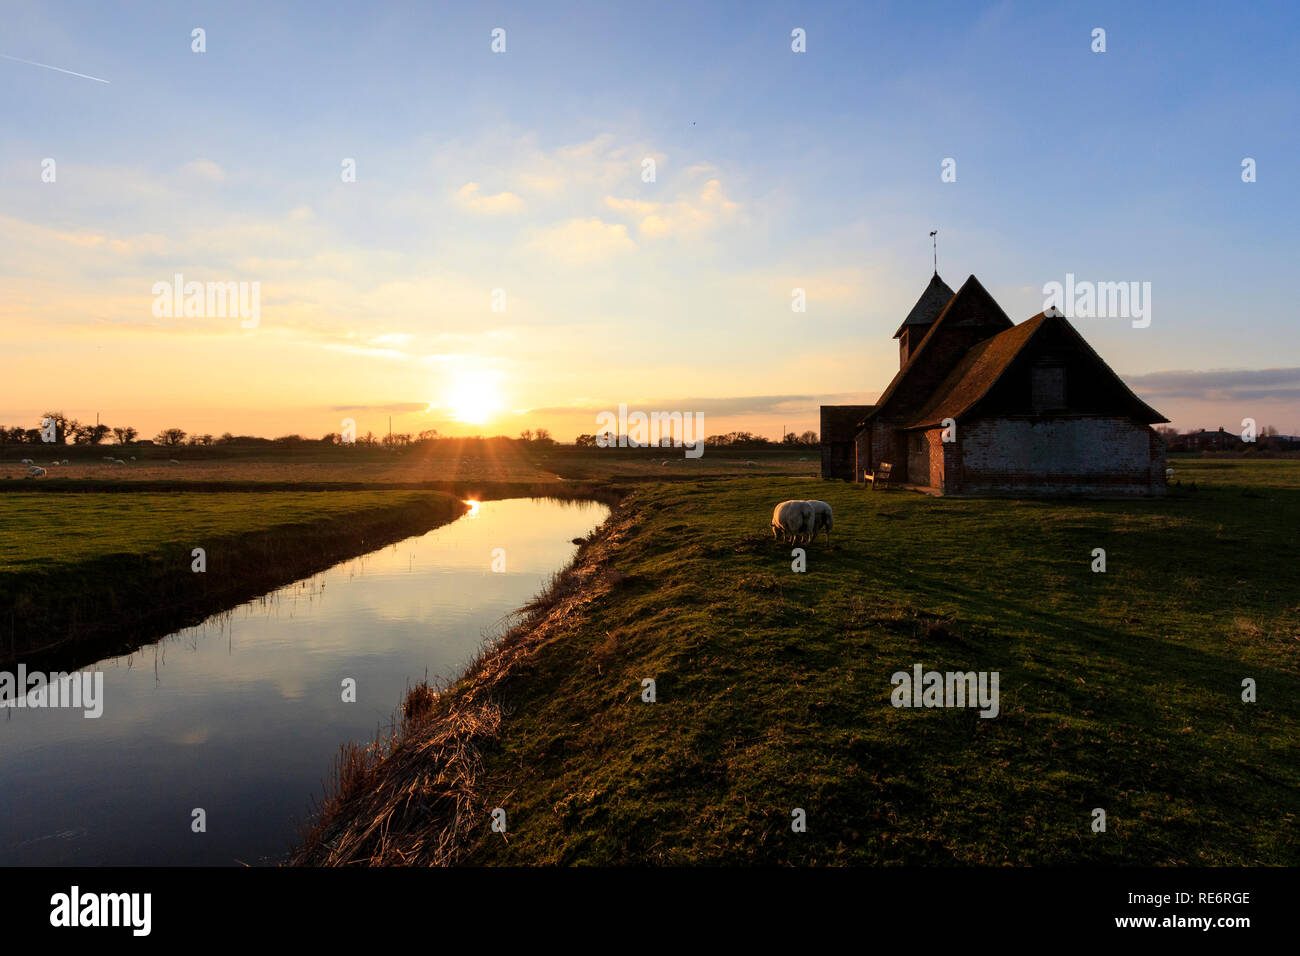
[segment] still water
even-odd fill
[[[484,502],[451,524],[331,568],[124,657],[105,659],[86,670],[103,672],[103,716],[87,720],[80,711],[46,709],[0,710],[0,865],[222,865],[275,863],[284,857],[345,740],[366,741],[389,723],[408,686],[424,678],[454,678],[488,638],[499,635],[508,615],[538,593],[577,550],[571,539],[584,536],[605,519],[609,509],[598,503],[518,499]],[[356,681],[356,703],[344,702],[342,683],[349,677]],[[206,833],[192,832],[193,810],[206,811]]]

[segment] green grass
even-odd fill
[[[31,665],[46,659],[74,667],[129,649],[349,557],[452,520],[465,509],[457,497],[434,492],[389,491],[277,492],[67,493],[37,492],[0,494],[0,634],[0,667],[21,659]],[[191,567],[194,548],[206,550],[206,572],[196,574]]]
[[[100,557],[160,552],[178,548],[187,552],[208,540],[286,525],[309,523],[425,497],[414,493],[370,492],[194,494],[190,493],[72,494],[0,494],[0,523],[7,531],[0,541],[0,574],[34,568],[51,569],[80,564]]]
[[[1093,502],[934,499],[904,492],[869,492],[841,483],[776,479],[642,487],[625,503],[634,520],[612,563],[620,584],[544,644],[508,686],[509,715],[499,741],[486,750],[481,797],[484,824],[466,859],[472,863],[1297,864],[1300,803],[1300,586],[1295,529],[1300,526],[1300,461],[1176,461],[1183,488],[1161,501]],[[889,706],[890,674],[919,662],[928,669],[1000,671],[1001,715],[988,721],[967,710],[904,710]],[[791,572],[790,548],[774,544],[767,527],[773,503],[788,497],[824,497],[836,510],[833,544],[809,547],[807,573]],[[487,813],[499,805],[509,812],[509,840],[489,831]],[[1241,703],[1241,680],[1258,681],[1259,703]],[[791,833],[791,810],[807,810],[808,833]],[[657,703],[639,700],[644,677],[657,680]],[[1107,833],[1091,832],[1091,810],[1107,811]],[[1094,547],[1107,551],[1107,573],[1090,571]]]

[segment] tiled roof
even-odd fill
[[[893,337],[897,339],[908,325],[928,325],[934,323],[945,307],[955,294],[951,288],[938,276],[937,271]]]
[[[907,361],[891,381],[878,400],[875,408],[859,421],[859,426],[865,424],[865,419],[885,408],[899,386],[914,368],[918,367],[925,353],[926,346],[933,340],[943,324],[952,316],[960,323],[961,314],[973,306],[978,311],[980,304],[999,317],[1006,327],[1012,327],[1012,322],[994,299],[972,273],[944,307],[918,346],[911,351]]]
[[[936,390],[930,401],[907,428],[915,428],[940,423],[946,418],[956,419],[985,395],[1032,337],[1045,319],[1041,313],[975,345]]]
[[[1087,343],[1063,316],[1047,317],[1041,313],[1023,322],[975,345],[940,385],[925,407],[906,428],[936,427],[946,418],[957,420],[985,396],[1040,329],[1051,323],[1058,323],[1072,335],[1085,353],[1107,374],[1111,377],[1128,400],[1130,413],[1137,420],[1150,424],[1169,421],[1140,400]]]

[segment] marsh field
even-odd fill
[[[318,561],[352,546],[339,529],[368,528],[368,540],[454,519],[475,484],[497,497],[537,496],[539,484],[576,497],[602,495],[616,507],[511,633],[452,687],[393,701],[398,730],[374,749],[345,751],[320,818],[294,853],[296,863],[658,864],[1296,864],[1300,782],[1300,578],[1295,530],[1300,524],[1300,462],[1294,460],[1174,459],[1179,484],[1157,502],[932,498],[901,490],[870,491],[813,477],[815,453],[683,462],[678,459],[517,460],[469,473],[441,466],[362,476],[342,465],[267,462],[264,484],[243,465],[236,485],[184,462],[162,477],[130,471],[0,485],[0,596],[34,613],[71,594],[90,612],[104,597],[186,574],[196,528],[271,563],[285,537],[333,536]],[[890,706],[891,675],[920,664],[927,670],[998,671],[1001,711],[990,720],[969,709],[906,709]],[[836,511],[832,540],[807,546],[805,571],[768,530],[772,504],[786,498],[824,498]],[[21,628],[12,609],[0,629],[12,642]],[[160,557],[184,550],[184,564],[159,571]],[[294,483],[339,482],[336,491],[294,489]],[[490,826],[496,808],[509,815],[506,836]],[[806,833],[791,830],[793,810],[805,811]],[[1242,702],[1244,679],[1255,681],[1257,701]],[[1106,832],[1092,830],[1095,808],[1106,810]],[[642,701],[645,679],[655,681],[655,702]],[[1093,571],[1097,548],[1105,549],[1106,571]]]

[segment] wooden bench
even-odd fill
[[[871,483],[872,489],[882,486],[888,487],[892,471],[892,463],[886,462],[882,462],[875,472],[864,472],[863,481]]]

